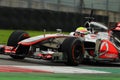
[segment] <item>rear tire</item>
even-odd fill
[[[12,33],[8,39],[7,46],[12,46],[16,48],[18,44],[18,42],[22,40],[30,37],[29,34],[24,31],[20,30],[17,30],[13,32]],[[29,46],[24,46],[20,45],[17,50],[16,53],[17,54],[11,55],[10,56],[14,59],[24,59],[26,56],[28,52],[29,48]]]
[[[83,62],[84,56],[84,51],[85,53],[84,48],[84,46],[82,42],[79,38],[74,37],[70,37],[66,39],[65,39],[62,44],[62,49],[64,57],[65,58],[67,58],[64,60],[68,60],[64,63],[70,66],[76,66]]]

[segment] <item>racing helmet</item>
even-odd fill
[[[77,36],[85,37],[83,36],[87,34],[88,34],[88,30],[84,27],[78,27],[76,30],[74,35]]]
[[[87,28],[83,27],[78,27],[75,32],[77,32],[83,34],[87,34],[88,32]]]

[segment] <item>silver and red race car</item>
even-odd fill
[[[86,59],[97,61],[119,61],[120,59],[120,36],[119,38],[120,30],[120,23],[114,28],[110,30],[108,30],[108,28],[96,22],[88,22],[86,25],[91,32],[92,33],[86,34],[84,38],[82,37],[77,37],[73,35],[66,35],[61,33],[51,34],[45,34],[33,37],[30,37],[30,36],[27,32],[19,30],[13,32],[8,39],[7,45],[2,45],[0,46],[0,50],[1,54],[5,54],[9,55],[14,59],[23,59],[26,57],[38,59],[41,59],[55,61],[59,61],[64,63],[67,65],[74,66],[78,65]],[[98,33],[97,31],[98,29]]]

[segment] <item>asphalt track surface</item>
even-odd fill
[[[5,65],[9,66],[9,65],[24,66],[54,66],[54,69],[56,65],[56,67],[60,66],[64,66],[62,67],[67,66],[63,63],[59,62],[54,62],[43,60],[28,58],[23,59],[25,60],[17,60],[13,59],[8,55],[0,55],[0,66]],[[95,70],[93,69],[97,69],[100,70],[98,68],[102,69],[103,72],[105,68],[107,71],[108,68],[114,72],[116,68],[116,73],[119,69],[120,71],[120,63],[101,63],[89,62],[85,62],[79,65],[80,66],[75,66],[75,68],[80,68],[91,69]]]
[[[48,60],[36,59],[28,58],[22,59],[24,60],[19,60],[13,59],[8,55],[1,55],[0,53],[0,65],[16,65],[31,66],[38,66],[42,65],[51,66],[66,66],[64,63],[60,62],[52,62]],[[98,63],[94,62],[85,62],[76,67],[114,67],[112,68],[116,67],[120,67],[120,63],[116,62],[117,63],[111,62],[113,63],[103,62]]]
[[[29,66],[38,66],[42,65],[55,66],[65,66],[65,64],[61,63],[53,63],[53,62],[40,59],[24,58],[26,59],[20,60],[13,59],[8,55],[0,55],[0,65],[16,65]]]

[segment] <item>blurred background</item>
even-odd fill
[[[81,26],[83,25],[85,20],[84,17],[86,17],[90,15],[91,10],[93,10],[94,11],[93,16],[96,19],[94,20],[102,23],[108,26],[109,28],[114,27],[115,23],[120,21],[120,0],[0,0],[0,28],[3,29],[18,29],[37,30],[41,30],[45,29],[49,31],[54,31],[58,28],[64,29],[62,30],[64,31],[68,31],[66,32],[73,31],[79,26]]]

